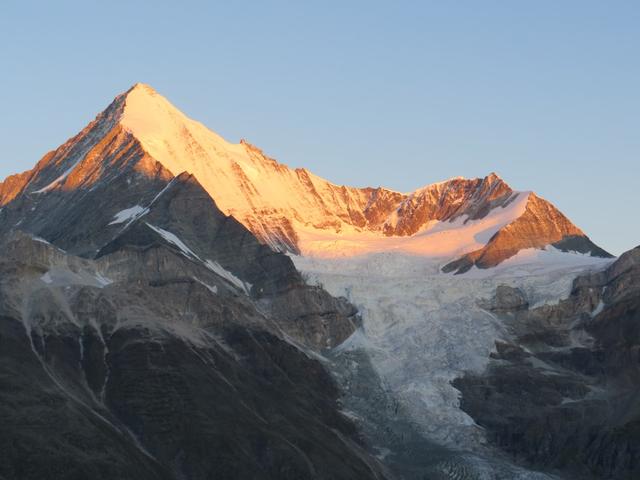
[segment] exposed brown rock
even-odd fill
[[[540,248],[558,243],[568,238],[579,238],[582,242],[576,242],[578,252],[601,256],[612,256],[592,243],[585,234],[555,207],[547,201],[531,192],[524,214],[514,221],[497,232],[483,248],[467,254],[459,259],[446,265],[443,269],[444,272],[450,272],[463,273],[475,265],[479,268],[490,268],[515,255],[521,250],[529,248]]]

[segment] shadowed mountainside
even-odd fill
[[[510,329],[512,337],[510,342],[498,342],[487,371],[480,375],[468,375],[455,381],[455,386],[462,391],[462,408],[487,430],[492,441],[517,458],[539,467],[563,469],[572,478],[635,479],[640,475],[640,356],[640,246],[623,255],[605,271],[576,277],[570,297],[556,304],[530,309],[523,291],[504,286],[499,288],[494,299],[482,306],[501,317]]]

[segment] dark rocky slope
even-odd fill
[[[79,183],[73,188],[62,188],[40,193],[24,193],[17,196],[0,210],[0,239],[16,231],[24,231],[44,239],[69,253],[89,258],[95,258],[124,250],[128,254],[111,256],[115,260],[123,257],[127,261],[129,252],[136,255],[159,242],[180,251],[178,247],[165,239],[152,226],[174,235],[192,251],[191,261],[198,267],[210,259],[252,287],[249,293],[259,303],[261,309],[276,312],[281,322],[288,322],[287,330],[290,335],[315,348],[330,347],[343,341],[355,329],[355,309],[345,302],[334,299],[322,289],[306,285],[288,257],[275,252],[258,241],[250,231],[232,217],[223,214],[193,176],[185,173],[175,177],[159,163],[147,156],[136,140],[124,132],[119,132],[128,139],[127,148],[112,149],[102,143],[85,145],[92,158],[83,160],[83,168],[94,173],[100,180],[94,183],[93,175],[71,174],[65,181]],[[140,212],[122,221],[118,221],[118,213],[137,206]],[[32,181],[38,183],[44,173],[36,173]],[[91,129],[86,137],[94,139],[95,135]],[[56,151],[53,157],[64,156]]]
[[[345,300],[332,297],[321,288],[306,285],[289,258],[260,243],[240,222],[222,213],[192,175],[175,175],[146,154],[136,138],[116,124],[117,100],[81,133],[48,155],[32,170],[0,184],[0,424],[7,427],[0,430],[0,479],[57,478],[382,478],[381,465],[366,452],[352,423],[339,413],[338,389],[314,352],[341,343],[360,324],[354,308]]]
[[[487,430],[491,440],[518,459],[534,466],[561,469],[570,478],[636,479],[640,477],[640,247],[624,254],[604,272],[577,277],[570,297],[556,305],[547,305],[530,310],[522,292],[505,286],[499,288],[494,299],[483,303],[484,307],[502,317],[511,329],[512,340],[497,343],[490,365],[484,374],[467,376],[456,381],[455,385],[462,393],[462,408]]]
[[[271,478],[382,478],[381,467],[364,450],[353,425],[338,412],[338,390],[320,362],[286,340],[286,324],[257,311],[253,300],[223,278],[160,241],[142,247],[124,246],[94,261],[73,257],[48,244],[15,233],[4,247],[0,263],[0,447],[3,454],[0,477],[7,479],[135,478],[140,479]]]

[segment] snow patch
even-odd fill
[[[113,280],[110,279],[104,276],[100,273],[98,273],[100,272],[96,273],[95,278],[98,283],[103,286],[103,287],[113,283]]]
[[[149,210],[139,205],[135,205],[135,206],[125,209],[119,212],[114,215],[114,219],[108,224],[111,225],[120,224],[137,218],[148,212]]]
[[[43,188],[31,193],[36,194],[44,193],[51,190],[61,183],[67,178],[83,159],[85,156],[81,156],[76,162],[61,175],[49,184]]]
[[[165,192],[175,181],[177,177],[174,177],[172,180],[167,183],[152,200],[149,205],[150,208]]]
[[[173,233],[145,222],[147,226],[153,230],[161,236],[167,241],[177,247],[186,257],[199,260],[201,259],[181,240]]]
[[[605,305],[606,304],[602,301],[604,300],[600,300],[598,304],[595,308],[591,313],[591,317],[593,318],[600,314],[604,309]]]
[[[75,272],[65,268],[59,267],[52,267],[40,277],[41,281],[48,285],[59,287],[66,287],[74,285],[93,286],[91,287],[103,288],[114,282],[98,272],[91,272],[82,270]]]
[[[339,232],[318,229],[312,226],[298,226],[297,231],[302,255],[326,258],[351,257],[386,252],[399,252],[424,257],[444,259],[448,260],[483,247],[495,233],[522,215],[526,208],[530,192],[514,192],[512,201],[505,207],[494,208],[488,215],[481,219],[469,221],[467,215],[461,216],[452,221],[433,221],[426,223],[420,231],[410,236],[385,236],[377,232],[361,231],[354,228],[345,227]],[[396,214],[392,214],[388,221],[392,223],[396,220]]]
[[[34,236],[32,236],[32,238],[33,240],[47,245],[52,245],[48,241],[40,237]]]
[[[229,282],[241,290],[248,295],[252,286],[250,283],[243,281],[231,272],[225,269],[218,262],[207,259],[205,262],[205,264],[209,269]]]
[[[192,277],[195,281],[207,288],[208,290],[214,294],[216,294],[218,293],[218,289],[216,285],[212,286],[206,283],[194,276],[195,277]]]
[[[181,239],[171,232],[145,222],[147,226],[162,236],[166,240],[177,247],[185,257],[200,261],[209,269],[248,295],[252,286],[249,282],[245,282],[223,267],[216,261],[213,261],[209,259],[202,261],[199,256],[194,253]]]
[[[598,257],[594,257],[587,253],[565,252],[550,245],[543,248],[530,248],[521,250],[515,255],[505,260],[496,266],[488,269],[479,269],[475,265],[467,272],[461,275],[470,278],[484,278],[506,274],[517,277],[524,277],[532,275],[541,275],[551,273],[555,271],[580,270],[587,268],[603,268],[612,263],[616,259]],[[446,275],[454,275],[453,272]]]

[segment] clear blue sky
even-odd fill
[[[0,177],[29,168],[45,153],[76,133],[119,93],[138,81],[148,83],[188,114],[234,142],[244,137],[277,159],[292,166],[303,166],[339,184],[383,186],[403,191],[453,176],[482,176],[495,170],[516,189],[533,190],[556,204],[597,243],[616,254],[640,243],[640,1],[424,1],[408,2],[342,1],[304,2],[50,1],[4,0],[0,3]]]

